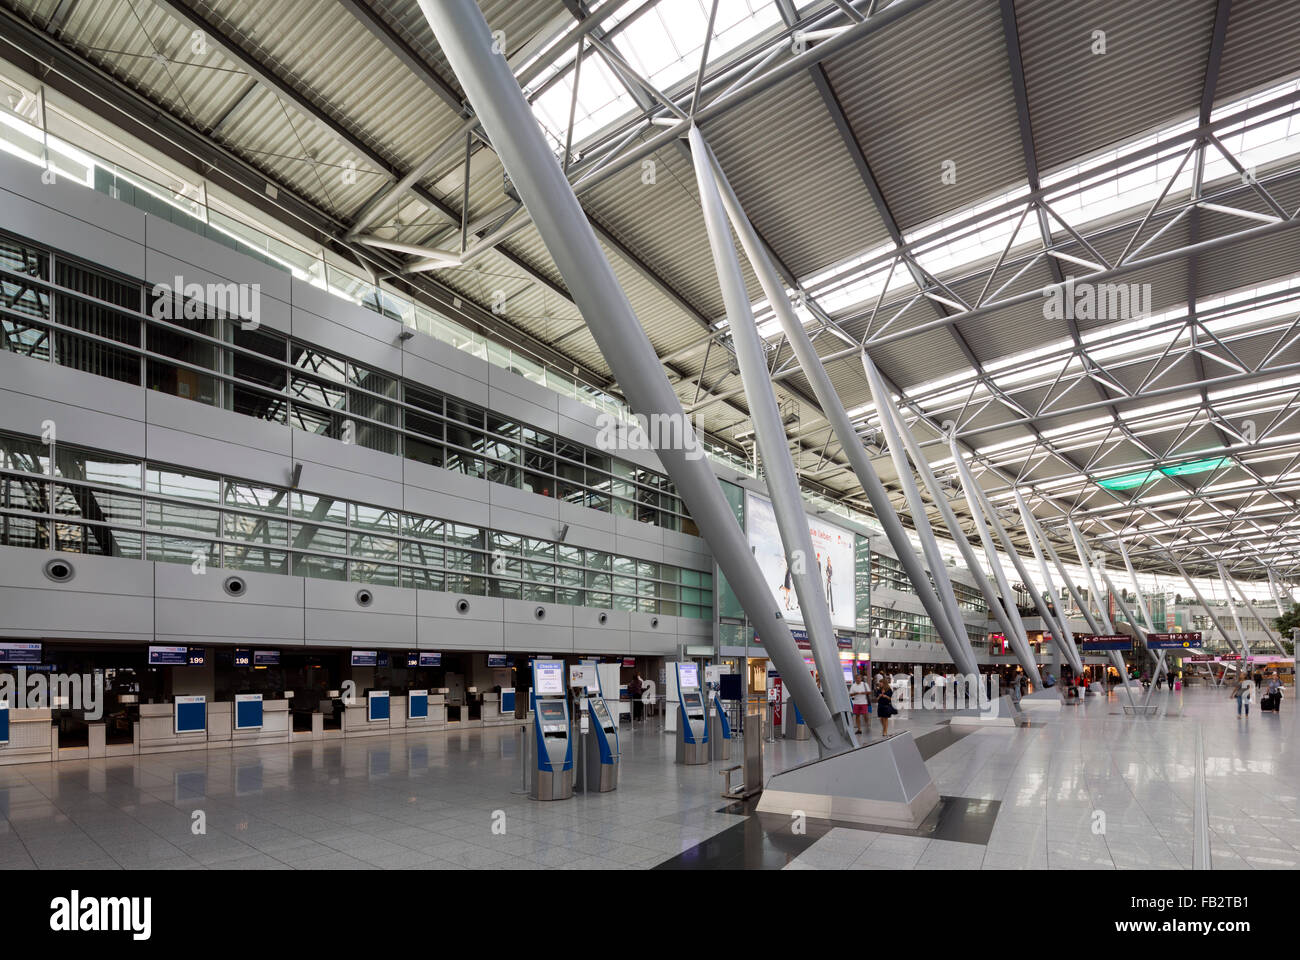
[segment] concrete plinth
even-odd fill
[[[831,757],[810,762],[775,775],[767,783],[757,808],[757,812],[790,815],[799,811],[809,817],[850,822],[915,828],[921,824],[939,802],[939,795],[910,732],[904,733]]]

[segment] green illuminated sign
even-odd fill
[[[1127,490],[1142,486],[1162,476],[1175,477],[1212,471],[1230,463],[1232,458],[1221,457],[1192,461],[1151,470],[1133,473],[1098,481],[1098,485],[1107,490]]]

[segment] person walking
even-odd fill
[[[889,720],[897,712],[893,705],[892,696],[892,687],[887,677],[881,685],[877,698],[877,715],[881,725],[882,737],[889,735]]]
[[[861,725],[865,717],[868,735],[870,731],[870,717],[869,688],[864,676],[859,672],[849,689],[855,723],[855,732],[859,733],[863,732]]]
[[[1244,714],[1248,719],[1254,692],[1254,681],[1247,675],[1239,679],[1236,687],[1230,696],[1237,700],[1237,715],[1242,717],[1244,705]]]

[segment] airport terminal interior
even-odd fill
[[[0,0],[0,867],[13,870],[1260,870],[1300,868],[1300,743],[1294,672],[1300,607],[1300,5],[1263,0]]]

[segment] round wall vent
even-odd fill
[[[356,594],[355,598],[358,605],[364,607],[370,606],[374,601],[374,594],[368,589],[361,589]]]
[[[542,606],[537,606],[534,611],[534,618],[540,621],[546,618],[546,609]]]
[[[462,598],[457,601],[455,608],[457,612],[463,615],[469,612],[470,608],[470,604],[468,600]]]
[[[59,583],[65,583],[73,579],[75,575],[75,569],[69,561],[59,558],[55,558],[45,563],[43,569],[44,575],[52,581]]]
[[[653,628],[657,628],[659,625],[659,617],[653,617],[650,622],[650,626]]]
[[[243,596],[246,593],[247,585],[243,578],[236,576],[231,576],[226,579],[223,585],[225,592],[232,596],[237,597]]]
[[[608,620],[608,614],[602,611],[598,616],[598,622],[602,625],[606,624]]]

